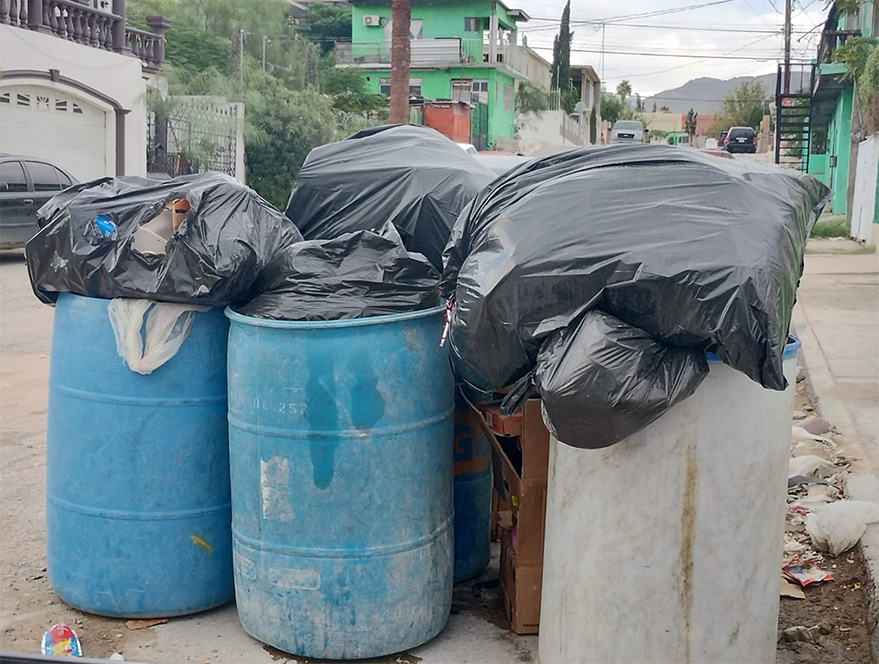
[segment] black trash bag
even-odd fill
[[[489,185],[459,217],[444,255],[443,296],[455,299],[449,337],[457,376],[479,391],[496,390],[512,384],[532,370],[546,337],[568,326],[589,310],[599,309],[644,332],[658,343],[713,352],[729,365],[770,389],[785,389],[782,358],[808,235],[829,194],[828,188],[810,176],[749,160],[726,160],[688,148],[653,145],[620,145],[572,151],[533,161],[514,170]]]
[[[708,364],[703,351],[670,346],[657,342],[644,332],[600,311],[594,310],[585,314],[578,323],[555,333],[547,339],[537,357],[533,380],[540,392],[544,417],[552,434],[559,440],[580,448],[602,448],[613,444],[643,429],[677,403],[693,393],[708,373]]]
[[[389,222],[379,233],[364,231],[349,233],[335,239],[306,241],[284,248],[269,265],[261,278],[259,288],[265,292],[237,310],[240,314],[267,319],[317,321],[359,318],[416,311],[437,306],[439,302],[439,274],[424,257],[406,250],[398,233]]]
[[[71,187],[52,198],[38,212],[39,231],[26,246],[28,271],[34,292],[44,302],[53,303],[61,291],[102,298],[146,298],[159,301],[222,306],[252,299],[254,283],[272,256],[281,248],[302,239],[300,233],[286,217],[250,189],[225,174],[209,173],[176,178],[165,182],[136,177],[105,178]],[[135,237],[141,226],[158,219],[166,204],[183,198],[191,206],[179,228],[170,237],[162,253],[147,252],[140,243],[143,233]]]
[[[361,131],[342,141],[317,147],[310,152],[295,181],[286,211],[306,239],[328,239],[359,230],[377,231],[389,220],[397,227],[408,250],[424,254],[438,270],[442,270],[442,253],[458,214],[495,175],[475,158],[432,128],[407,125],[392,125]]]

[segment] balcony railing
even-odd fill
[[[100,10],[76,0],[0,0],[0,23],[40,32],[83,45],[138,57],[148,71],[156,71],[164,61],[164,31],[171,24],[163,17],[148,17],[147,21],[153,29],[153,33],[125,26],[125,0],[112,0],[113,11]]]
[[[410,40],[410,66],[414,67],[487,64],[491,61],[490,45],[479,39],[443,38]],[[360,42],[335,42],[335,55],[337,63],[361,65],[389,65],[391,60],[391,45],[389,41],[364,43]],[[528,55],[514,45],[504,43],[498,45],[495,51],[495,63],[521,75],[526,75]]]

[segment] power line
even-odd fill
[[[617,21],[635,18],[644,18],[683,12],[718,5],[727,4],[736,0],[715,0],[710,2],[647,12],[613,16],[604,18],[588,20],[573,20],[569,23],[573,25],[603,23],[613,23]],[[543,17],[533,17],[533,20],[552,21],[558,21],[559,19]]]

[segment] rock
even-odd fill
[[[806,641],[812,641],[814,637],[811,630],[804,626],[793,626],[782,631],[782,640],[787,642]]]
[[[809,416],[800,422],[799,426],[814,435],[820,435],[831,431],[832,427],[826,420],[816,416]]]
[[[832,633],[833,629],[833,625],[826,623],[822,623],[816,626],[821,635],[828,635]]]

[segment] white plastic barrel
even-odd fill
[[[598,450],[580,449],[551,440],[550,448],[539,650],[540,664],[633,663],[775,663],[775,659],[790,433],[799,342],[792,340],[785,349],[784,373],[790,386],[784,392],[769,391],[719,361],[711,361],[709,374],[695,393],[642,431],[613,446]]]

